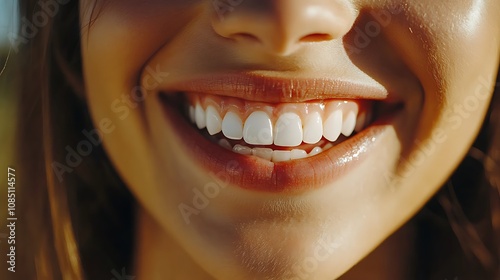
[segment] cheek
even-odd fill
[[[443,2],[425,1],[420,5],[407,5],[401,14],[395,17],[393,22],[387,27],[387,38],[398,50],[401,57],[420,81],[425,101],[422,110],[417,139],[425,139],[433,129],[438,127],[449,131],[450,136],[457,134],[458,138],[450,137],[450,141],[454,139],[461,140],[461,147],[454,147],[459,151],[464,151],[470,143],[481,124],[492,94],[492,84],[495,78],[498,65],[500,25],[497,15],[500,8],[500,4],[492,1],[466,1],[454,4]]]
[[[148,185],[147,179],[153,177],[146,174],[152,170],[152,160],[151,153],[148,148],[147,130],[143,117],[144,100],[137,97],[139,78],[143,72],[148,71],[153,72],[154,79],[162,79],[166,77],[160,69],[153,69],[145,68],[150,57],[174,36],[179,28],[185,24],[193,10],[183,6],[182,1],[160,1],[155,0],[146,2],[126,1],[108,1],[94,7],[94,1],[81,1],[82,57],[86,94],[92,118],[96,127],[102,122],[109,123],[114,129],[108,133],[103,130],[103,143],[108,154],[125,181],[131,186],[144,186],[153,185],[151,180]],[[183,8],[184,14],[179,15],[178,10]]]
[[[418,204],[426,202],[451,174],[471,146],[483,122],[491,97],[499,63],[500,37],[500,22],[497,15],[500,7],[500,2],[471,1],[454,5],[441,2],[421,1],[424,3],[407,5],[401,13],[393,16],[387,26],[382,29],[384,39],[419,81],[424,102],[419,110],[418,123],[415,127],[415,137],[401,156],[393,182],[399,186],[398,198],[401,203],[400,207],[409,207],[419,200]],[[387,7],[377,7],[382,11],[388,11]],[[426,178],[424,185],[421,178]]]
[[[426,126],[441,129],[449,134],[448,144],[454,148],[449,151],[465,152],[471,144],[483,121],[491,98],[498,65],[500,25],[496,15],[490,11],[498,10],[499,5],[487,5],[485,1],[472,1],[468,4],[461,4],[462,8],[468,8],[464,11],[460,10],[446,19],[436,15],[432,15],[426,18],[422,17],[417,20],[420,26],[424,26],[419,31],[422,35],[421,43],[428,54],[428,66],[425,70],[431,74],[423,80],[426,99],[422,123]],[[437,9],[437,13],[445,14],[445,10]]]

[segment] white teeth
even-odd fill
[[[307,155],[312,156],[316,155],[322,152],[324,150],[320,147],[315,147],[310,151],[311,152]]]
[[[219,113],[213,106],[209,105],[206,110],[206,126],[208,131],[210,135],[213,135],[218,133],[221,132],[222,128],[222,119]]]
[[[356,125],[356,113],[353,111],[349,111],[345,117],[345,118],[343,121],[342,127],[341,131],[343,135],[348,136],[350,136],[354,130],[354,129]]]
[[[238,154],[251,156],[252,155],[269,161],[276,162],[280,162],[298,159],[301,159],[316,155],[327,149],[328,145],[332,146],[331,144],[327,144],[324,148],[318,147],[313,148],[309,154],[305,150],[299,149],[292,149],[291,151],[285,150],[273,150],[270,148],[251,148],[247,146],[239,144],[235,144],[232,148],[230,142],[226,139],[222,139],[218,141],[219,145]]]
[[[273,134],[272,123],[269,117],[265,112],[261,111],[254,111],[250,115],[245,122],[243,129],[243,138],[246,143],[254,145],[271,145],[273,142]]]
[[[233,150],[232,149],[231,145],[227,139],[220,139],[218,142],[219,145],[229,150]]]
[[[189,108],[189,116],[192,123],[195,123],[196,122],[195,115],[195,109],[194,107],[190,105]]]
[[[242,139],[243,135],[243,124],[241,119],[238,114],[235,113],[231,111],[230,111],[228,112],[227,112],[222,122],[222,131],[225,137],[230,138],[228,139],[238,140]]]
[[[370,111],[361,111],[358,116],[358,104],[350,101],[332,101],[325,104],[321,108],[320,104],[300,104],[289,107],[269,108],[252,111],[252,108],[245,108],[251,112],[244,122],[240,112],[234,110],[234,105],[221,104],[230,110],[220,108],[212,99],[204,109],[199,100],[192,103],[188,108],[188,118],[200,129],[206,129],[211,136],[221,132],[225,137],[216,141],[220,146],[239,154],[256,156],[270,161],[277,162],[306,158],[316,155],[333,147],[333,143],[327,143],[321,147],[316,146],[308,153],[304,150],[300,149],[274,150],[270,148],[256,147],[248,147],[242,142],[233,146],[228,140],[242,140],[251,145],[274,145],[284,147],[299,147],[303,142],[309,144],[318,144],[323,137],[332,142],[336,142],[341,134],[348,137],[355,131],[361,131],[365,126],[366,120],[370,118]],[[287,111],[290,107],[293,112]]]
[[[302,142],[303,134],[302,127],[302,123],[300,118],[297,114],[293,113],[283,113],[278,119],[275,125],[274,134],[274,144],[278,146],[292,147],[300,145]]]
[[[273,150],[269,148],[253,148],[252,150],[252,154],[255,156],[271,161],[273,154]]]
[[[288,151],[276,150],[272,152],[272,161],[274,162],[278,162],[287,161],[291,159],[290,151]]]
[[[337,140],[340,135],[342,127],[342,110],[338,109],[335,109],[327,118],[324,123],[323,128],[323,134],[325,138],[332,142]]]
[[[323,151],[326,150],[331,149],[329,148],[333,147],[333,144],[331,143],[327,143],[322,149]]]
[[[299,149],[294,149],[290,152],[290,156],[292,160],[295,159],[299,159],[307,157],[307,152],[303,150]]]
[[[234,152],[245,155],[252,155],[252,148],[245,146],[237,144],[231,149],[234,151]]]
[[[196,124],[199,129],[202,129],[206,127],[206,124],[205,113],[203,109],[199,103],[197,103],[195,109],[195,118]]]
[[[310,144],[314,144],[320,141],[323,136],[323,126],[322,119],[319,113],[320,112],[312,112],[312,113],[308,115],[304,124],[303,138],[303,142]]]

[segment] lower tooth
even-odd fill
[[[232,148],[233,152],[235,152],[239,154],[246,155],[252,155],[252,149],[249,147],[237,144]]]
[[[278,162],[287,161],[291,159],[291,153],[290,151],[286,151],[276,150],[272,152],[272,161],[274,162]]]
[[[273,150],[270,148],[251,148],[243,145],[237,144],[233,147],[227,139],[220,139],[218,142],[219,145],[224,148],[232,151],[239,154],[246,155],[252,155],[269,161],[276,162],[280,162],[304,158],[316,155],[334,146],[330,143],[327,143],[323,148],[319,147],[315,147],[308,153],[301,149],[292,149],[291,151],[285,150]]]
[[[273,154],[273,150],[269,148],[253,148],[252,150],[252,154],[255,156],[271,161]]]
[[[229,149],[227,150],[232,150],[231,144],[230,144],[228,140],[224,139],[220,139],[218,142],[218,144],[224,148]]]
[[[333,144],[332,143],[328,143],[321,149],[326,150],[327,150],[333,147]]]
[[[307,155],[312,156],[316,155],[322,152],[324,150],[320,147],[315,147],[310,151],[311,152]]]
[[[303,150],[299,149],[294,149],[290,152],[290,156],[292,160],[295,159],[299,159],[307,157],[307,152]]]

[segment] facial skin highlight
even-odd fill
[[[82,54],[87,101],[94,124],[108,117],[117,128],[103,136],[103,145],[114,166],[139,203],[136,266],[138,279],[208,279],[336,279],[349,270],[411,218],[442,185],[462,159],[474,140],[485,116],[499,64],[500,42],[500,2],[493,0],[447,1],[418,1],[271,0],[210,1],[194,0],[102,1],[82,0],[81,4]],[[295,192],[289,191],[303,180],[293,177],[291,164],[276,164],[234,154],[213,152],[211,162],[223,167],[224,172],[212,172],[202,161],[202,149],[212,143],[189,146],[185,136],[199,131],[171,101],[173,85],[213,75],[231,75],[236,73],[287,81],[299,79],[328,79],[385,92],[390,96],[378,101],[401,104],[399,109],[391,119],[371,123],[377,128],[345,140],[345,145],[358,140],[350,149],[353,164],[340,165],[338,176],[321,182],[320,186]],[[257,170],[276,170],[291,183],[290,190],[272,192],[243,188],[235,174],[260,175]],[[331,167],[313,162],[319,155],[304,161],[316,175]],[[214,184],[218,189],[205,201],[198,197]],[[360,89],[358,99],[373,99]],[[332,99],[338,99],[344,92],[331,92]],[[182,205],[191,207],[187,219]],[[298,102],[290,93],[288,103]],[[204,87],[200,86],[198,94],[204,94]],[[221,148],[214,143],[213,151]]]

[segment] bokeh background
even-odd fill
[[[18,26],[17,22],[17,0],[1,0],[0,3],[0,45],[5,46],[5,44],[8,44],[8,37],[9,32],[14,32]]]

